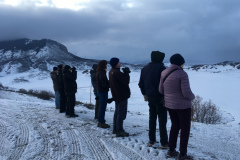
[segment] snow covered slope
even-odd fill
[[[138,86],[140,74],[140,69],[135,69],[130,73],[131,80],[130,85],[131,93],[131,97],[128,102],[128,114],[124,124],[125,130],[130,133],[130,137],[126,138],[117,138],[112,134],[112,123],[114,107],[114,103],[107,105],[106,120],[111,126],[109,129],[103,129],[97,128],[97,124],[93,119],[94,115],[94,111],[79,105],[75,107],[78,118],[70,119],[66,118],[64,114],[60,114],[54,107],[54,100],[46,101],[12,92],[0,91],[0,159],[55,159],[59,160],[64,159],[118,159],[122,160],[129,159],[159,159],[164,160],[167,151],[158,149],[159,143],[152,148],[147,147],[148,137],[148,104],[144,101]],[[224,117],[222,123],[214,125],[209,125],[198,123],[192,123],[191,134],[188,151],[196,160],[220,160],[225,159],[232,160],[236,160],[240,159],[239,151],[240,145],[240,122],[239,97],[237,93],[240,89],[240,70],[235,67],[227,65],[217,67],[214,72],[210,69],[200,69],[196,70],[185,68],[189,76],[191,88],[195,94],[203,97],[206,101],[210,99],[219,107]],[[53,91],[52,82],[48,72],[43,72],[37,69],[27,72],[12,74],[0,74],[0,81],[4,86],[8,86],[17,90],[22,88],[27,90],[32,89]],[[89,72],[81,73],[85,70],[78,70],[78,91],[76,95],[77,100],[88,103],[94,103],[94,96],[92,91]],[[170,120],[168,119],[167,127],[169,132],[171,124]],[[160,134],[158,129],[156,135]],[[156,139],[159,141],[159,135]]]

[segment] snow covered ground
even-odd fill
[[[54,100],[46,101],[33,97],[13,92],[0,91],[0,159],[51,159],[55,160],[82,159],[118,159],[122,160],[129,159],[159,159],[164,160],[166,155],[167,150],[159,150],[159,143],[152,148],[147,147],[148,137],[148,105],[143,99],[138,86],[140,71],[132,71],[130,87],[132,95],[129,101],[127,118],[124,122],[124,129],[131,134],[129,138],[117,138],[112,133],[112,121],[114,108],[114,104],[107,105],[106,120],[111,126],[109,129],[101,129],[97,127],[97,122],[93,119],[94,115],[94,110],[90,110],[80,105],[76,106],[75,109],[79,117],[75,118],[66,118],[64,114],[60,114],[54,107]],[[240,145],[240,113],[237,93],[240,89],[240,71],[236,69],[234,70],[226,70],[226,68],[218,68],[219,73],[214,73],[210,70],[200,70],[196,71],[188,70],[191,87],[194,93],[204,98],[204,101],[212,100],[220,109],[224,118],[221,124],[213,125],[209,125],[198,123],[192,123],[191,134],[189,142],[188,153],[193,156],[197,160],[226,159],[235,160],[240,159],[239,151]],[[29,73],[21,73],[8,75],[0,73],[0,83],[17,90],[23,88],[23,89],[46,90],[53,91],[52,83],[49,74],[35,70]],[[94,96],[92,92],[90,99],[91,86],[89,74],[82,74],[82,71],[78,71],[78,87],[77,100],[88,103],[94,103]],[[169,132],[171,124],[169,119],[167,126]],[[19,78],[26,81],[18,82]],[[159,135],[157,139],[159,142]]]

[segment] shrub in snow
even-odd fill
[[[28,94],[28,91],[24,89],[21,89],[20,88],[19,93]]]
[[[192,113],[191,115],[192,121],[197,122],[199,122],[209,124],[215,124],[220,123],[222,116],[219,111],[218,107],[214,104],[213,104],[211,100],[210,100],[206,102],[202,102],[203,98],[199,97],[201,96],[196,96],[195,100],[193,100],[192,105]]]
[[[3,90],[4,86],[3,87],[2,83],[0,83],[0,90]]]
[[[52,92],[48,91],[43,91],[45,90],[39,91],[30,89],[27,94],[40,98],[40,99],[49,100],[52,98],[56,97],[55,96]]]

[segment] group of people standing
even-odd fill
[[[65,113],[67,118],[76,117],[78,117],[78,115],[74,113],[74,108],[76,100],[75,94],[77,91],[77,85],[76,81],[77,77],[77,72],[75,67],[72,68],[68,65],[62,66],[64,65],[58,65],[58,67],[53,67],[53,71],[51,73],[51,77],[53,82],[53,86],[55,93],[55,101],[56,109],[59,109],[60,114],[61,113]]]
[[[166,68],[163,63],[165,57],[165,53],[157,51],[152,51],[151,56],[151,62],[145,66],[141,71],[140,79],[138,84],[145,100],[148,101],[149,109],[149,141],[148,146],[151,147],[156,143],[156,123],[158,118],[160,137],[161,149],[168,149],[167,158],[173,158],[177,157],[178,160],[189,160],[193,159],[191,156],[187,155],[187,147],[189,138],[191,122],[191,102],[195,97],[191,90],[187,73],[183,69],[185,62],[184,58],[179,54],[175,54],[171,56],[170,61],[171,64],[169,68]],[[96,101],[95,108],[95,116],[94,118],[98,120],[97,126],[101,128],[108,128],[111,126],[105,122],[105,114],[107,103],[115,102],[115,110],[113,118],[113,133],[118,137],[127,137],[130,135],[123,129],[123,122],[126,118],[127,114],[128,100],[131,94],[129,86],[130,80],[130,71],[128,67],[123,68],[122,71],[120,70],[121,64],[119,58],[113,57],[110,61],[111,69],[108,74],[109,80],[107,77],[107,66],[108,62],[106,60],[102,60],[92,66],[91,75],[91,80],[93,87]],[[56,102],[56,108],[60,107],[60,112],[64,112],[66,107],[66,115],[70,115],[67,117],[73,117],[77,116],[74,112],[75,98],[75,94],[77,91],[77,83],[76,85],[77,74],[76,69],[65,66],[63,73],[61,72],[62,66],[53,68],[51,75],[54,84],[54,88],[56,96],[56,100],[60,99],[60,103]],[[168,138],[167,130],[166,126],[167,122],[167,112],[169,113],[171,121],[171,126],[170,133]],[[180,154],[176,149],[178,135],[180,130]],[[111,90],[112,98],[108,98],[109,89]],[[66,98],[66,102],[62,99],[62,98]],[[59,83],[60,85],[55,85]]]
[[[195,97],[190,88],[189,79],[187,73],[182,69],[185,63],[185,59],[179,54],[175,54],[171,56],[170,61],[171,65],[167,70],[163,63],[162,63],[165,57],[165,53],[157,51],[153,51],[151,54],[151,62],[144,67],[141,71],[139,86],[143,95],[149,106],[149,146],[152,146],[156,141],[156,124],[157,116],[159,123],[160,139],[161,147],[159,148],[165,149],[169,149],[167,153],[167,158],[173,158],[177,157],[178,160],[192,160],[193,158],[187,154],[187,147],[189,138],[191,122],[191,102]],[[167,110],[169,114],[171,121],[171,127],[170,131],[169,138],[168,137],[166,126],[167,122]],[[176,149],[178,135],[180,130],[180,154]]]
[[[99,61],[97,65],[95,63],[92,67],[92,70],[90,71],[91,75],[91,79],[94,90],[94,93],[96,97],[95,113],[95,117],[94,118],[98,120],[98,124],[97,126],[101,128],[108,128],[111,126],[110,125],[106,123],[105,117],[105,113],[107,105],[107,103],[112,103],[110,102],[115,101],[115,110],[113,120],[113,134],[116,134],[117,137],[127,137],[130,135],[123,128],[123,122],[126,118],[127,112],[128,99],[130,96],[130,87],[129,89],[130,78],[129,74],[130,72],[129,68],[124,68],[122,73],[120,70],[121,64],[119,59],[115,57],[114,57],[110,59],[111,70],[109,71],[108,80],[106,71],[108,62],[104,60]],[[112,98],[108,98],[108,94],[110,88],[111,90]]]

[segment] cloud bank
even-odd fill
[[[150,61],[150,53],[154,50],[158,50],[166,53],[165,62],[169,62],[169,57],[175,53],[181,53],[185,58],[187,63],[191,64],[196,63],[214,63],[228,60],[233,61],[240,61],[240,33],[239,29],[240,9],[239,10],[240,1],[211,0],[193,1],[163,0],[159,1],[153,0],[122,0],[116,1],[112,0],[92,1],[83,1],[76,4],[79,9],[59,8],[51,1],[45,1],[48,5],[41,6],[39,1],[35,1],[23,2],[18,5],[14,6],[2,3],[5,1],[0,1],[0,40],[5,40],[21,38],[39,39],[46,38],[55,40],[66,45],[70,52],[81,57],[87,58],[104,59],[108,60],[112,57],[119,57],[121,61],[133,63],[145,63]]]

